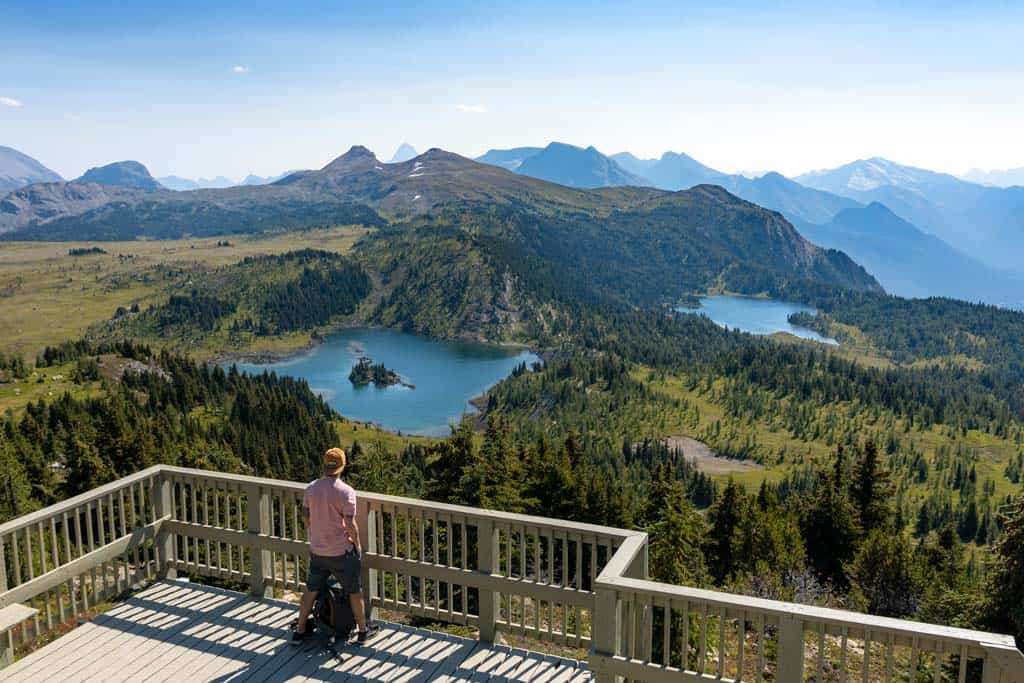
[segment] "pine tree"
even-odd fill
[[[836,479],[838,472],[833,470],[832,476],[822,473],[819,477],[819,484],[802,511],[800,523],[808,558],[820,577],[842,588],[847,584],[843,566],[853,558],[861,532],[858,523],[858,517],[856,508],[845,490]]]
[[[707,581],[707,570],[701,546],[705,533],[704,521],[686,497],[684,487],[675,478],[671,464],[665,463],[656,466],[651,484],[651,494],[645,515],[650,536],[650,559],[653,577],[657,580],[676,585],[699,586]]]
[[[894,617],[902,617],[914,614],[917,608],[919,597],[919,590],[914,570],[911,551],[902,534],[876,529],[869,533],[847,569],[854,604],[872,614]]]
[[[892,509],[890,502],[890,472],[880,465],[878,450],[873,440],[868,440],[864,446],[855,467],[851,493],[856,506],[861,529],[865,535],[876,529],[886,529],[891,525]]]
[[[717,582],[722,582],[734,572],[737,565],[734,557],[733,542],[735,531],[742,519],[747,502],[745,493],[735,481],[730,479],[725,488],[708,511],[709,532],[705,546],[710,572]]]
[[[992,562],[989,571],[987,585],[987,621],[994,630],[1014,633],[1019,647],[1024,645],[1024,495],[1017,498],[1003,517],[1004,535],[994,544]]]

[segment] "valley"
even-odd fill
[[[1024,436],[1020,340],[1024,314],[946,299],[905,299],[887,294],[875,278],[845,253],[812,245],[785,217],[711,184],[676,192],[640,187],[569,188],[436,150],[387,165],[359,146],[319,170],[295,173],[272,185],[179,192],[153,190],[141,199],[95,207],[64,205],[65,215],[15,228],[0,245],[0,317],[5,327],[0,398],[7,409],[0,448],[9,494],[0,511],[11,516],[157,461],[302,480],[316,470],[316,454],[339,440],[352,453],[352,479],[360,488],[590,522],[655,529],[686,523],[700,539],[692,583],[753,591],[767,582],[776,596],[795,597],[803,579],[817,581],[845,605],[871,609],[859,596],[869,580],[853,571],[881,534],[913,562],[912,586],[922,607],[913,615],[948,621],[980,618],[985,557],[1004,530],[999,512],[1020,488]],[[348,373],[366,355],[417,388],[353,386]],[[754,529],[767,535],[743,564],[726,550]],[[689,513],[671,518],[649,502],[666,489]],[[710,318],[677,311],[702,302]],[[117,377],[105,371],[115,364],[135,368]],[[821,533],[845,513],[840,533]],[[710,447],[693,461],[693,439]],[[75,241],[34,241],[75,234]],[[744,516],[727,525],[727,509]]]

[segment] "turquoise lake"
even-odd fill
[[[391,431],[428,436],[442,436],[449,433],[449,424],[474,411],[468,400],[481,394],[508,375],[520,363],[532,364],[538,357],[529,351],[479,344],[431,340],[414,334],[385,329],[360,328],[340,331],[329,336],[309,353],[279,362],[264,364],[238,364],[239,370],[251,373],[267,371],[305,379],[310,387],[346,418],[375,423]],[[415,389],[402,386],[378,388],[373,385],[355,387],[348,378],[351,368],[364,355],[396,372]]]
[[[815,313],[814,309],[803,305],[781,301],[735,296],[715,296],[700,298],[701,307],[696,309],[686,308],[675,309],[682,313],[705,315],[714,322],[726,328],[761,335],[779,332],[786,332],[802,338],[828,344],[838,344],[834,339],[827,338],[812,330],[789,324],[788,316],[797,312]]]

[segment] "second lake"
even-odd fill
[[[802,305],[783,301],[739,296],[713,296],[700,298],[701,308],[676,308],[680,313],[703,314],[721,326],[754,334],[770,334],[778,332],[786,332],[802,338],[828,344],[838,344],[834,339],[827,338],[812,330],[793,325],[788,320],[789,315],[799,312],[815,313],[815,309]]]
[[[386,329],[360,328],[340,331],[331,335],[307,354],[268,364],[238,363],[238,370],[249,373],[268,371],[303,379],[336,410],[348,419],[376,423],[389,430],[418,435],[443,436],[449,433],[449,424],[474,411],[469,401],[509,375],[518,364],[535,362],[539,358],[529,351],[481,344],[431,340],[414,334]],[[351,368],[364,355],[400,374],[403,381],[416,387],[393,386],[378,389],[374,385],[355,387],[348,378]]]

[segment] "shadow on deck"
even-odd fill
[[[579,662],[393,624],[384,624],[381,633],[368,645],[351,644],[339,649],[337,658],[316,638],[300,648],[287,643],[297,606],[278,600],[255,600],[242,593],[179,581],[162,581],[136,594],[95,619],[33,653],[2,672],[4,681],[147,681],[369,681],[536,681],[544,683],[590,681],[590,673]]]

